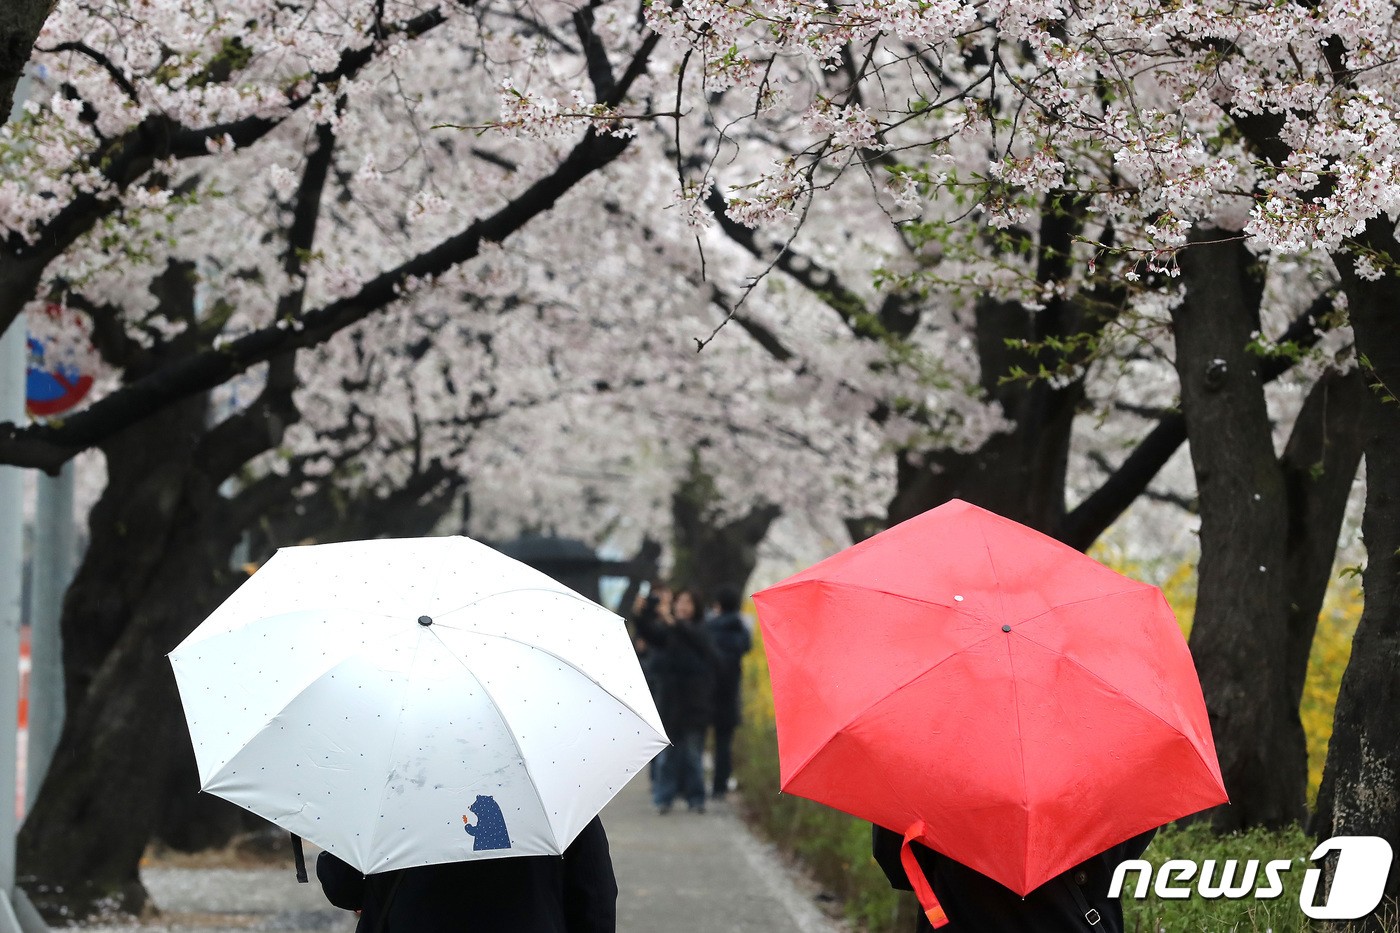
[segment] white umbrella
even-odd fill
[[[233,802],[328,850],[366,874],[407,866],[494,857],[561,853],[592,818],[668,742],[621,619],[550,578],[469,538],[375,540],[282,549],[170,654],[193,741],[202,789]]]

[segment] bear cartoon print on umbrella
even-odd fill
[[[1024,895],[1052,877],[1111,846],[1175,819],[1226,801],[1199,681],[1174,616],[1158,588],[1134,581],[1023,525],[955,499],[847,549],[755,595],[772,678],[783,790],[832,806],[916,840]]]
[[[466,537],[374,540],[281,549],[171,653],[203,788],[317,844],[366,874],[400,867],[472,859],[561,853],[613,796],[668,742],[621,618],[544,575]]]

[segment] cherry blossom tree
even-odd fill
[[[358,73],[369,85],[356,90],[341,78],[319,106],[311,102],[240,146],[174,160],[127,192],[108,188],[112,213],[44,265],[37,293],[84,315],[96,365],[105,366],[92,406],[59,424],[16,430],[9,450],[35,463],[54,464],[85,444],[98,443],[107,459],[108,485],[91,513],[92,544],[65,605],[69,718],[58,753],[21,837],[21,865],[36,900],[51,916],[82,915],[102,901],[128,912],[145,902],[135,867],[151,831],[190,811],[166,806],[181,775],[167,760],[183,743],[162,653],[239,581],[229,557],[252,523],[290,509],[280,526],[337,535],[320,504],[338,497],[412,513],[418,530],[445,496],[493,462],[519,480],[520,440],[505,416],[550,440],[529,451],[542,459],[570,432],[606,439],[606,413],[597,432],[579,430],[579,393],[608,396],[652,382],[678,395],[701,391],[705,404],[673,400],[675,435],[666,457],[711,437],[728,433],[715,417],[714,385],[753,393],[737,434],[757,448],[766,399],[791,399],[817,386],[786,371],[771,375],[717,350],[697,360],[687,347],[713,305],[658,278],[622,288],[649,257],[596,206],[600,191],[648,178],[648,161],[624,159],[628,137],[583,132],[583,139],[548,139],[511,158],[509,141],[430,131],[431,124],[472,112],[463,75],[520,50],[509,37],[485,40],[470,21],[455,35],[446,21],[414,39],[419,56],[391,55],[392,37]],[[50,81],[111,79],[106,66],[87,75],[91,54],[69,48],[51,53]],[[12,159],[56,157],[29,147],[57,116],[40,106]],[[614,409],[655,428],[659,401],[631,398]],[[611,176],[572,203],[561,195],[597,170]],[[531,240],[524,224],[557,203],[548,233]],[[75,858],[76,833],[101,835],[109,843]],[[128,749],[153,740],[156,750],[133,768]],[[813,461],[825,447],[793,441],[789,448]],[[483,435],[486,422],[502,422],[496,454]],[[461,230],[460,203],[487,214]],[[777,486],[774,457],[751,457],[773,471],[759,489]],[[49,183],[17,172],[11,191]],[[677,326],[659,334],[649,316],[669,314]],[[563,263],[561,244],[595,248]],[[497,112],[493,90],[478,105]],[[419,141],[405,159],[403,139]],[[586,39],[587,25],[565,20]],[[493,245],[519,227],[515,241]],[[805,407],[796,422],[816,420]]]
[[[1400,529],[1377,471],[1394,456],[1392,278],[1392,40],[1386,4],[1159,7],[1117,0],[1081,7],[1057,3],[695,1],[644,7],[661,44],[637,25],[634,8],[346,3],[262,8],[223,18],[198,5],[173,4],[152,24],[110,18],[107,3],[61,5],[41,43],[55,94],[10,135],[0,205],[8,236],[0,264],[0,322],[26,302],[56,296],[91,304],[95,340],[183,347],[137,378],[112,379],[92,407],[55,426],[0,430],[0,460],[49,466],[189,396],[318,344],[375,313],[482,271],[521,284],[520,264],[553,271],[560,289],[595,283],[585,313],[551,316],[547,327],[604,327],[612,290],[638,268],[685,270],[684,301],[612,322],[646,335],[626,361],[675,367],[677,325],[699,339],[707,361],[672,380],[690,394],[631,397],[589,411],[615,432],[567,431],[584,462],[663,465],[644,500],[661,509],[697,447],[735,512],[809,497],[885,522],[961,494],[1085,546],[1143,491],[1184,438],[1191,437],[1202,511],[1202,607],[1197,640],[1221,738],[1243,764],[1231,783],[1250,795],[1274,748],[1298,754],[1287,704],[1311,599],[1267,593],[1270,569],[1305,561],[1310,594],[1335,542],[1336,490],[1349,486],[1347,445],[1318,446],[1317,437],[1362,439],[1371,480],[1367,614],[1343,698],[1323,809],[1339,830],[1396,835],[1400,808],[1366,805],[1400,762],[1379,703],[1395,614],[1388,601]],[[1087,408],[1140,363],[1176,363],[1182,410],[1167,406],[1101,485],[1065,496]],[[289,197],[328,136],[334,143],[330,201],[342,216],[313,249],[241,251],[222,227],[189,222],[215,201],[255,231],[294,229],[269,215],[266,187]],[[1328,405],[1346,375],[1317,366],[1283,458],[1270,449],[1266,384],[1315,341],[1352,340],[1367,393],[1359,406]],[[545,211],[588,193],[577,232],[561,225],[557,244],[613,243],[586,276],[559,275],[560,261],[530,262],[518,239]],[[560,451],[560,434],[536,425],[576,423],[561,398],[561,418],[515,419],[513,438],[475,466],[474,481],[506,485],[522,451]],[[151,287],[174,261],[194,261],[203,309],[172,325]],[[1267,643],[1264,714],[1232,717],[1227,698],[1257,670],[1240,660]],[[1291,763],[1264,805],[1243,819],[1271,822],[1293,814]],[[569,308],[539,271],[528,280],[535,309]],[[1247,457],[1215,459],[1233,423],[1248,425]],[[562,502],[578,484],[538,481],[531,500]],[[722,362],[743,347],[741,371],[761,376],[738,391]],[[1251,638],[1210,640],[1243,607]],[[1286,283],[1302,301],[1265,301],[1259,283]],[[477,503],[476,514],[502,527],[527,518]],[[722,420],[694,386],[737,401]],[[614,520],[624,511],[602,504],[570,521]],[[605,216],[631,231],[620,242],[595,233]],[[1336,284],[1352,329],[1333,326]],[[774,428],[789,444],[744,445]],[[1297,639],[1279,638],[1291,611],[1301,620]],[[495,132],[431,133],[438,122]],[[105,311],[95,295],[137,296]],[[1231,587],[1260,599],[1211,601]],[[818,480],[796,491],[782,472]],[[171,219],[187,219],[172,247]],[[1290,263],[1321,271],[1290,277]]]
[[[1394,640],[1395,496],[1374,469],[1394,457],[1394,314],[1389,302],[1394,270],[1395,29],[1389,4],[1191,4],[1175,7],[1113,2],[1092,4],[854,3],[818,8],[799,2],[653,5],[653,25],[693,55],[697,84],[743,92],[742,118],[759,125],[805,107],[809,145],[787,147],[772,169],[730,184],[727,215],[738,222],[794,222],[846,170],[888,175],[900,202],[933,199],[945,212],[931,230],[958,263],[971,258],[967,243],[981,243],[991,264],[939,273],[1051,309],[1069,300],[1124,288],[1171,294],[1170,282],[1185,273],[1185,302],[1200,297],[1203,309],[1173,311],[1174,329],[1189,351],[1201,333],[1208,356],[1178,352],[1186,425],[1230,408],[1210,396],[1226,386],[1253,407],[1250,448],[1260,451],[1258,364],[1241,355],[1259,283],[1275,261],[1319,262],[1338,277],[1364,380],[1369,384],[1358,426],[1368,465],[1367,608],[1339,714],[1322,823],[1330,830],[1400,836],[1400,808],[1383,792],[1400,769],[1382,671]],[[1202,435],[1193,443],[1199,480],[1220,488],[1203,492],[1203,537],[1242,546],[1285,531],[1245,516],[1254,494],[1282,499],[1287,484],[1273,479],[1263,493],[1241,478],[1245,463],[1216,462]],[[772,98],[795,85],[783,76],[820,70],[848,75],[839,94],[809,80],[801,99],[776,108]],[[1244,579],[1227,561],[1202,568],[1203,598]],[[958,210],[1006,234],[943,236]],[[1202,655],[1238,664],[1239,647],[1199,645]],[[704,167],[680,192],[704,190],[712,180]],[[1049,263],[1065,270],[1049,279],[1034,273]],[[728,121],[725,142],[743,138]]]
[[[946,361],[960,354],[929,334],[929,323],[959,333],[977,369],[961,376],[1002,414],[1000,430],[907,434],[899,449],[897,492],[887,514],[895,521],[959,494],[1086,547],[1139,495],[1190,432],[1201,451],[1227,455],[1202,475],[1248,477],[1259,471],[1240,460],[1231,461],[1228,424],[1247,423],[1257,439],[1252,456],[1275,461],[1262,387],[1288,369],[1294,358],[1266,358],[1248,409],[1237,406],[1224,417],[1195,404],[1184,413],[1159,409],[1153,428],[1098,488],[1080,489],[1078,506],[1068,511],[1067,480],[1077,415],[1119,349],[1131,354],[1181,334],[1202,336],[1190,345],[1219,352],[1223,334],[1206,328],[1232,315],[1252,336],[1238,342],[1235,368],[1248,372],[1271,352],[1262,337],[1258,299],[1215,303],[1173,285],[1174,276],[1149,271],[1152,281],[1130,288],[1111,276],[1096,283],[1066,261],[1073,243],[1084,232],[1084,204],[1077,217],[1063,208],[1063,195],[1023,215],[1002,234],[976,234],[931,274],[908,275],[906,285],[873,297],[845,283],[861,276],[824,260],[817,252],[833,228],[819,219],[823,204],[837,198],[847,219],[853,211],[837,180],[830,180],[800,218],[818,233],[805,238],[789,224],[767,243],[733,218],[753,219],[750,200],[742,212],[729,209],[712,194],[706,198],[721,232],[762,264],[759,271],[786,275],[825,301],[858,341],[893,351],[875,364],[898,376],[866,399],[871,420],[881,425],[896,411],[905,424],[937,414],[947,395],[914,403],[909,389],[919,376],[907,363],[912,355]],[[1206,687],[1237,805],[1216,815],[1222,826],[1287,823],[1303,818],[1305,748],[1296,715],[1307,655],[1356,461],[1359,438],[1335,373],[1317,382],[1286,457],[1277,465],[1279,495],[1260,496],[1280,534],[1231,520],[1212,498],[1197,639]],[[1331,326],[1332,290],[1295,276],[1295,283],[1317,297],[1270,327],[1289,353],[1301,354]],[[779,360],[794,356],[782,342],[792,331],[763,327],[753,306],[735,313],[733,322],[763,336],[761,342]],[[1258,566],[1288,567],[1283,589],[1267,578],[1240,585]],[[1267,644],[1271,662],[1263,666],[1274,686],[1262,687],[1246,666]],[[1263,280],[1268,263],[1244,252],[1241,260]],[[1327,338],[1332,350],[1345,346],[1350,334],[1344,327]],[[921,294],[932,279],[946,286],[937,299]],[[1249,635],[1239,635],[1241,608],[1252,621]],[[906,269],[926,235],[916,229]],[[898,283],[898,265],[881,273]],[[958,293],[976,290],[976,297],[959,302]],[[1157,389],[1175,394],[1174,379]]]
[[[1183,294],[1173,316],[1138,307],[1116,322],[1097,319],[1092,306],[1070,302],[1060,311],[1028,307],[1019,300],[977,300],[972,316],[982,392],[1001,407],[1008,427],[970,450],[916,443],[905,448],[889,517],[896,521],[957,494],[1019,518],[1085,548],[1146,488],[1173,451],[1191,434],[1198,450],[1221,461],[1206,475],[1257,477],[1260,469],[1230,460],[1240,452],[1238,425],[1250,423],[1258,439],[1253,456],[1273,463],[1273,434],[1262,386],[1288,368],[1284,359],[1258,360],[1249,330],[1260,330],[1258,299],[1196,310],[1205,297]],[[1215,726],[1237,804],[1217,817],[1233,824],[1288,822],[1302,818],[1305,751],[1296,715],[1311,638],[1359,449],[1359,439],[1336,377],[1316,383],[1313,400],[1293,426],[1295,442],[1280,468],[1278,494],[1248,501],[1266,501],[1272,521],[1290,526],[1287,534],[1241,534],[1239,529],[1203,540],[1203,568],[1221,567],[1219,582],[1205,572],[1196,635],[1207,692],[1219,714]],[[1123,329],[1167,341],[1175,323],[1177,360],[1186,376],[1198,366],[1184,354],[1193,347],[1203,371],[1229,341],[1204,326],[1224,321],[1228,309],[1244,328],[1232,366],[1245,372],[1262,367],[1252,413],[1159,409],[1145,433],[1117,440],[1131,449],[1093,488],[1082,480],[1098,471],[1070,470],[1073,443],[1090,452],[1105,450],[1105,437],[1086,437],[1080,413],[1110,383],[1123,390],[1126,359],[1157,348]],[[1265,644],[1277,651],[1277,699],[1260,703],[1258,677],[1235,668],[1238,659],[1257,657]],[[1294,353],[1317,338],[1318,308],[1304,307],[1295,323],[1270,323]],[[1241,570],[1287,566],[1283,584],[1261,579],[1253,588],[1240,585]],[[1210,645],[1217,633],[1239,633],[1242,614],[1258,619],[1259,632],[1230,645]],[[1176,394],[1174,380],[1159,376],[1154,388],[1159,406]],[[1213,499],[1203,505],[1213,535],[1224,512]],[[936,304],[905,301],[904,306],[936,318],[941,313]],[[1211,593],[1228,593],[1241,602],[1215,610]],[[1297,447],[1309,436],[1328,439],[1324,446]],[[1074,342],[1094,336],[1095,352]],[[1204,481],[1198,487],[1208,496],[1216,487]],[[1228,663],[1212,671],[1215,658]],[[1127,358],[1109,348],[1120,344]]]
[[[228,558],[252,519],[282,501],[286,489],[257,465],[301,417],[297,355],[381,310],[452,283],[451,271],[548,211],[564,192],[625,152],[629,137],[589,131],[507,173],[492,147],[461,133],[432,133],[434,123],[498,111],[494,90],[482,100],[458,93],[504,60],[519,64],[546,53],[525,38],[545,26],[509,10],[475,11],[472,4],[316,3],[299,10],[276,3],[221,12],[202,3],[162,5],[147,18],[125,17],[124,3],[73,3],[58,8],[40,39],[40,64],[52,95],[6,131],[0,194],[7,234],[3,268],[6,323],[26,304],[54,298],[85,315],[96,354],[106,366],[92,405],[59,423],[4,430],[9,460],[52,467],[78,450],[100,443],[107,458],[108,486],[92,512],[92,546],[69,594],[64,622],[70,715],[52,768],[21,836],[21,871],[49,915],[87,912],[106,899],[119,910],[139,910],[145,898],[135,871],[139,854],[173,786],[160,753],[132,768],[129,749],[147,743],[178,750],[180,730],[161,654],[236,582]],[[654,39],[622,29],[616,47],[595,50],[592,75],[620,102],[641,77]],[[591,41],[588,23],[559,10],[546,31],[568,43]],[[74,859],[73,832],[101,835],[107,843]],[[254,481],[226,489],[251,466]],[[251,379],[208,394],[243,373]],[[127,802],[119,808],[102,803],[113,794]]]
[[[8,324],[25,301],[77,274],[96,273],[111,265],[111,252],[130,257],[145,236],[160,239],[173,212],[216,193],[196,186],[193,164],[203,158],[228,163],[264,139],[272,146],[253,153],[274,186],[289,184],[287,167],[268,163],[311,122],[341,133],[362,124],[355,102],[381,103],[397,93],[399,110],[411,109],[419,143],[410,153],[414,165],[432,164],[422,134],[437,121],[464,118],[472,101],[443,99],[443,86],[414,88],[424,99],[410,102],[397,82],[422,77],[433,50],[454,64],[437,72],[436,81],[494,71],[496,55],[526,69],[552,50],[528,45],[511,10],[475,10],[472,2],[448,5],[317,3],[304,10],[268,5],[252,31],[245,11],[224,15],[198,3],[171,5],[151,21],[119,18],[119,7],[74,2],[51,16],[38,47],[51,57],[55,94],[24,123],[9,129],[8,161],[17,168],[1,184],[9,249],[0,262],[6,302],[0,320]],[[377,259],[361,267],[309,264],[313,301],[295,318],[277,318],[275,300],[241,301],[234,336],[148,375],[145,383],[106,395],[59,426],[9,427],[0,443],[9,462],[49,467],[172,400],[210,388],[279,353],[315,344],[501,241],[553,206],[564,192],[626,150],[630,135],[603,129],[583,134],[498,187],[491,209],[464,226],[446,198],[429,186],[413,193],[413,212],[438,238],[412,238],[393,264]],[[628,98],[643,77],[655,39],[620,26],[611,34],[624,48],[605,49],[586,18],[558,10],[545,33],[589,47],[591,70],[578,63],[597,87],[603,109]],[[373,183],[402,161],[402,150],[386,145],[387,156],[366,150],[347,178]],[[606,55],[615,50],[620,63],[615,72]],[[439,45],[413,45],[431,34]],[[490,150],[475,158],[489,167]]]

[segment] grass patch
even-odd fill
[[[1298,898],[1313,841],[1297,828],[1281,831],[1256,830],[1222,836],[1214,835],[1204,823],[1184,827],[1171,825],[1161,828],[1143,857],[1156,868],[1170,859],[1189,859],[1202,866],[1208,859],[1216,862],[1216,880],[1227,859],[1243,863],[1252,858],[1260,863],[1256,887],[1266,886],[1262,867],[1271,860],[1288,860],[1293,866],[1280,875],[1285,891],[1278,897],[1266,900],[1251,898],[1208,900],[1195,895],[1184,899],[1166,899],[1149,890],[1148,896],[1140,900],[1132,896],[1138,872],[1131,872],[1123,891],[1125,930],[1129,933],[1230,933],[1234,931],[1270,931],[1274,933],[1304,933],[1310,929],[1307,919],[1298,906]],[[1195,886],[1195,878],[1178,886]]]
[[[801,861],[804,869],[825,891],[840,901],[848,920],[871,932],[913,929],[913,916],[912,895],[892,889],[870,853],[870,824],[803,798],[779,793],[779,764],[770,680],[759,632],[755,632],[756,647],[745,660],[743,692],[745,718],[735,738],[736,775],[748,818],[761,833]]]

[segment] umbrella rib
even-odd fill
[[[1030,864],[1030,810],[1028,798],[1028,780],[1026,770],[1025,741],[1022,725],[1019,692],[1019,684],[1016,676],[1014,654],[1011,647],[1011,641],[1008,637],[1006,644],[1008,660],[1011,669],[1011,684],[1013,695],[1013,706],[1016,715],[1017,737],[1016,747],[1021,764],[1021,780],[1020,785],[1022,793],[1021,811],[1024,820],[1022,866]]]
[[[410,677],[405,679],[404,693],[401,697],[401,708],[395,721],[394,732],[387,748],[385,772],[389,771],[390,763],[395,759],[394,752],[407,709],[407,704],[403,701],[406,697],[412,681]],[[375,812],[376,817],[382,817],[384,802],[388,794],[390,783],[386,778]],[[377,845],[379,828],[377,824],[371,832],[367,851],[372,854],[377,851]],[[413,659],[409,668],[410,674],[417,663],[423,642],[421,636],[415,645]],[[382,819],[377,819],[376,823],[382,822]]]
[[[802,581],[798,584],[782,584],[771,587],[766,591],[774,591],[792,586],[830,587],[878,594],[919,604],[944,609],[973,620],[985,618],[958,604],[948,605],[931,599],[907,593],[898,593],[885,589],[836,580]],[[1082,599],[1061,601],[1041,612],[1017,622],[1018,626],[1035,621],[1064,608],[1136,592],[1150,586],[1124,577],[1129,586],[1122,590],[1096,594]]]
[[[835,587],[869,593],[873,593],[948,610],[969,618],[983,618],[957,604],[949,605],[909,593],[898,593],[885,589],[837,580],[803,580],[796,583],[783,583],[767,588],[766,593],[803,586]],[[1082,599],[1061,601],[1041,612],[1020,621],[1019,625],[1034,621],[1063,608],[1097,600],[1120,596],[1151,587],[1147,584],[1124,577],[1124,581],[1128,584],[1124,589],[1092,595]]]
[[[488,632],[473,627],[453,625],[448,622],[434,623],[446,628],[472,633],[485,637],[497,638],[510,641],[543,653],[568,666],[590,681],[645,723],[648,722],[643,713],[608,689],[587,671],[565,658],[536,643],[523,640],[504,633]],[[439,618],[462,610],[482,601],[496,596],[527,592],[542,592],[553,593],[570,597],[587,605],[605,609],[592,601],[572,592],[566,592],[543,587],[528,587],[511,590],[504,590],[481,597],[457,608],[441,614]],[[609,612],[615,618],[621,618]]]
[[[1017,736],[1016,749],[1020,762],[1021,813],[1023,821],[1023,850],[1021,865],[1028,865],[1030,857],[1030,820],[1029,791],[1018,681],[1014,656],[1010,639],[1005,639],[1006,651],[1011,674],[1010,680],[1013,696],[1013,706],[1016,717]],[[988,563],[991,569],[997,597],[999,616],[1005,624],[1009,624],[1005,604],[1005,598],[995,557],[986,531],[985,518],[977,523],[978,530],[982,537]],[[1032,620],[1022,620],[1022,624]]]
[[[907,686],[929,674],[961,653],[989,641],[1001,632],[998,632],[963,646],[898,683],[865,705],[831,733],[825,741],[796,767],[791,771],[794,778],[827,748],[836,737],[873,709]]]
[[[1041,612],[1017,622],[1018,628],[1064,608],[1137,591],[1147,587],[1147,585],[1120,574],[1119,576],[1126,585],[1124,589],[1106,593],[1101,593],[1071,601],[1061,601]],[[989,565],[992,571],[996,592],[998,596],[998,606],[1003,621],[1008,621],[1003,598],[1003,591],[993,550],[987,538],[984,525],[979,525],[979,529],[982,533]]]
[[[1149,585],[1129,580],[1134,586],[1122,590],[1088,596],[1081,599],[1061,601],[1037,614],[1016,622],[1018,633],[1023,626],[1070,607],[1074,607],[1101,600],[1120,597],[1147,589],[1152,589]]]
[[[997,597],[998,609],[998,617],[1005,622],[1006,618],[1005,602],[997,566],[990,543],[987,538],[984,519],[977,522],[977,528],[983,540],[984,548],[995,586],[994,591]]]
[[[518,739],[495,696],[485,682],[475,675],[465,661],[454,652],[451,648],[435,631],[431,633],[448,656],[455,660],[480,687],[484,695],[491,704],[516,750],[518,759],[534,793],[551,831],[556,833],[556,837],[553,841],[557,842],[557,834],[552,823],[549,819],[547,806]]]
[[[449,559],[452,555],[444,548],[440,548],[443,552],[441,560],[432,581],[431,585],[428,589],[426,603],[436,598],[441,581],[448,564]]]
[[[1018,632],[1022,637],[1051,654],[1064,659],[1086,673],[1090,677],[1107,687],[1145,713],[1161,722],[1168,730],[1174,732],[1188,742],[1197,758],[1208,773],[1212,770],[1195,743],[1180,729],[1155,711],[1150,709],[1135,698],[1123,692],[1109,681],[1078,660],[1035,639]]]
[[[587,671],[571,661],[536,643],[527,641],[504,634],[484,632],[476,630],[469,630],[474,634],[488,638],[496,638],[514,643],[549,656],[553,658],[576,672],[599,688],[604,694],[610,697],[644,723],[649,725],[642,713],[610,690]]]
[[[275,710],[272,715],[258,726],[230,757],[210,772],[208,780],[201,780],[201,791],[205,791],[228,767],[238,756],[252,739],[260,734],[280,716],[288,706],[295,702],[324,677],[356,654],[382,642],[394,638],[396,633],[384,633],[379,637],[367,642],[357,651],[353,652],[321,671],[301,687]]]
[[[857,591],[864,593],[874,593],[927,606],[948,610],[970,619],[980,619],[980,616],[958,604],[946,605],[928,598],[906,593],[899,593],[866,585],[837,580],[820,580],[816,581],[802,581],[798,585],[810,587],[831,587]],[[786,588],[785,584],[768,588],[765,592]]]
[[[591,606],[595,606],[607,612],[606,608],[566,588],[557,588],[541,586],[520,587],[506,590],[495,590],[448,610],[441,610],[434,620],[436,624],[447,624],[438,622],[444,617],[475,605],[481,602],[501,596],[529,592],[543,592],[568,597]]]

